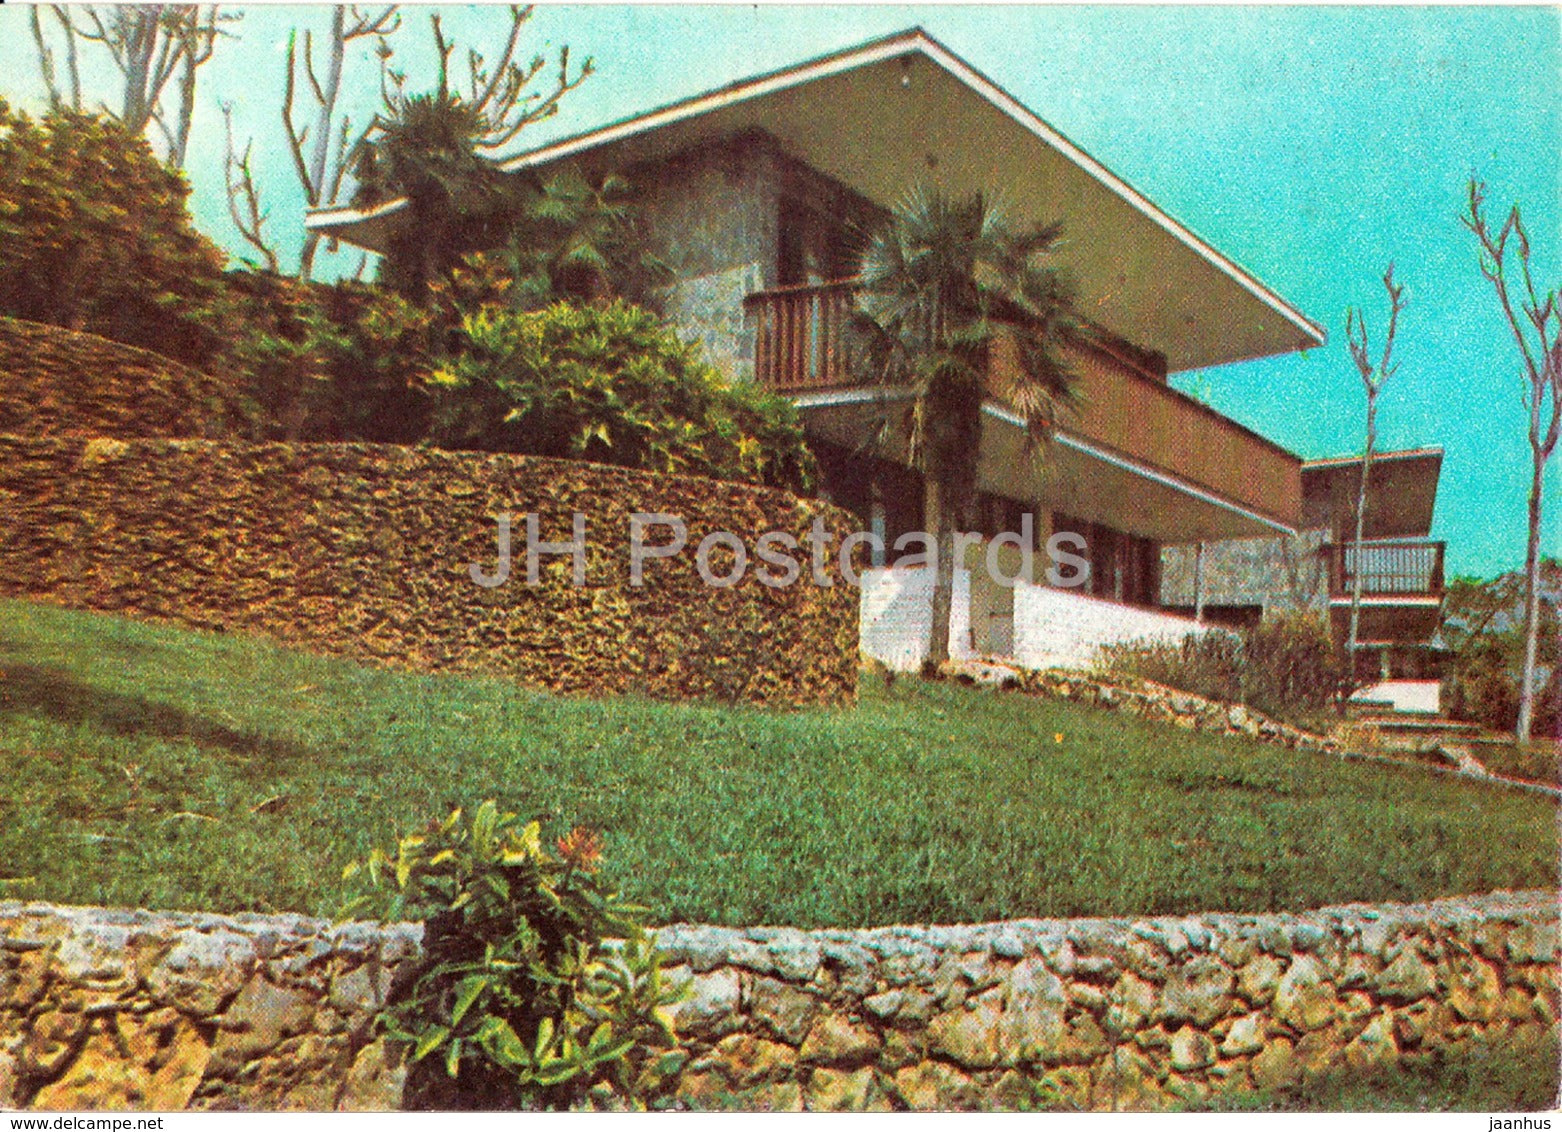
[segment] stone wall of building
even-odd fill
[[[856,275],[859,244],[885,214],[857,194],[787,155],[778,140],[762,131],[750,130],[700,145],[672,157],[636,167],[628,174],[637,191],[638,221],[646,250],[671,269],[675,281],[661,294],[663,311],[684,338],[697,341],[711,363],[733,378],[753,378],[758,324],[745,308],[746,296],[779,285],[783,242],[805,238],[807,225],[798,226],[797,207],[817,214],[833,235],[809,228],[829,263],[815,265],[830,279]]]
[[[739,137],[631,171],[630,178],[637,188],[639,220],[647,251],[669,267],[676,281],[662,295],[663,310],[682,338],[699,342],[706,360],[731,377],[752,378],[754,365],[754,329],[745,324],[744,297],[774,285],[779,237],[779,188],[768,150],[755,139]]]
[[[1557,1040],[1558,907],[1555,892],[1456,897],[1417,905],[1347,906],[1294,914],[1213,914],[1145,919],[1031,920],[955,927],[898,927],[848,931],[670,926],[656,932],[673,979],[690,987],[675,1019],[689,1056],[677,1094],[690,1108],[969,1109],[1056,1105],[1098,1109],[1159,1109],[1204,1102],[1213,1094],[1271,1088],[1308,1073],[1375,1066],[1484,1038]],[[404,1073],[368,1024],[419,943],[416,926],[328,925],[295,917],[175,915],[0,903],[0,1106],[44,1108],[390,1108],[399,1102]]]
[[[1295,537],[1220,540],[1204,543],[1201,580],[1205,606],[1259,606],[1265,611],[1312,610],[1323,614],[1328,608],[1329,588],[1328,565],[1323,549],[1329,538],[1326,529],[1305,530]],[[1161,604],[1194,608],[1197,547],[1191,545],[1163,546],[1161,558]]]

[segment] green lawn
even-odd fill
[[[866,682],[857,708],[790,712],[558,698],[529,693],[502,682],[381,672],[237,637],[190,632],[0,601],[0,775],[0,895],[110,905],[335,913],[343,896],[341,866],[400,829],[490,795],[561,830],[576,821],[605,829],[613,875],[660,920],[843,926],[1030,916],[1270,909],[1556,885],[1556,805],[1537,797],[1414,770],[1361,764],[1184,732],[1097,709],[957,686]]]

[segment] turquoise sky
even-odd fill
[[[1546,8],[763,6],[555,6],[537,11],[525,50],[550,50],[565,42],[599,69],[555,119],[527,136],[533,143],[905,27],[922,26],[1171,213],[1328,329],[1329,345],[1309,353],[1181,375],[1177,383],[1306,458],[1360,449],[1364,398],[1343,342],[1346,305],[1364,306],[1376,327],[1386,317],[1380,275],[1391,259],[1410,297],[1395,352],[1402,364],[1380,402],[1380,438],[1388,448],[1441,444],[1447,451],[1433,535],[1449,540],[1449,571],[1485,575],[1522,564],[1529,465],[1517,354],[1475,260],[1473,240],[1458,224],[1469,176],[1485,179],[1494,211],[1519,202],[1534,240],[1539,279],[1552,289],[1562,282],[1562,13]],[[278,244],[296,258],[301,202],[280,138],[281,71],[288,29],[328,23],[321,7],[248,7],[202,76],[201,107],[188,165],[198,226],[237,252],[222,196],[220,99],[233,101],[239,135],[250,135]],[[0,7],[1,94],[36,108],[39,82],[24,9]],[[427,8],[408,8],[397,54],[415,88],[429,75]],[[446,8],[446,28],[475,43],[503,28],[502,9]],[[362,115],[376,109],[375,71],[366,54],[349,64],[347,83]],[[1562,462],[1553,460],[1545,550],[1562,555]]]

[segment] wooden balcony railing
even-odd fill
[[[1445,542],[1420,539],[1365,540],[1360,544],[1332,544],[1327,549],[1329,555],[1331,596],[1345,599],[1352,595],[1356,573],[1361,573],[1363,595],[1443,596]]]
[[[818,285],[801,285],[753,293],[744,300],[749,314],[757,321],[756,376],[761,383],[781,391],[800,391],[854,385],[847,371],[846,330],[853,303],[854,280],[846,280]]]
[[[1300,519],[1300,460],[1281,448],[1110,352],[1082,349],[1076,358],[1080,412],[1061,423],[1064,431],[1188,481],[1293,526]],[[799,392],[858,385],[862,379],[849,372],[846,339],[855,281],[845,280],[821,285],[787,287],[748,295],[745,306],[757,324],[756,380],[779,391]],[[993,397],[1002,401],[1014,361],[1001,347],[995,355],[989,385]]]

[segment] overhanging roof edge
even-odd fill
[[[744,101],[847,70],[905,55],[920,53],[1039,139],[1056,150],[1084,172],[1321,347],[1327,339],[1324,330],[1247,271],[1110,170],[998,85],[918,26],[666,104],[551,143],[498,162],[498,167],[508,173],[551,162],[618,140],[701,115],[730,102]],[[307,229],[329,232],[389,214],[404,206],[404,198],[397,198],[367,210],[338,207],[309,210],[304,221]],[[345,232],[339,237],[353,242]]]
[[[1307,334],[1319,346],[1326,344],[1326,332],[1242,267],[1214,247],[1106,167],[989,78],[919,28],[916,32],[923,37],[929,57],[1050,145],[1221,272],[1229,276],[1253,296]]]
[[[1440,446],[1427,446],[1417,448],[1376,452],[1372,455],[1374,462],[1398,461],[1424,459],[1428,460],[1435,459],[1440,462],[1445,455],[1444,449]],[[1304,470],[1347,466],[1362,463],[1365,454],[1350,455],[1303,460],[1302,465]]]
[[[921,53],[1066,158],[1293,325],[1321,347],[1326,341],[1326,332],[1271,289],[1126,182],[976,68],[918,27],[673,102],[510,158],[499,166],[509,172],[555,161],[598,146],[703,114],[731,101],[743,101],[860,66],[903,55]]]

